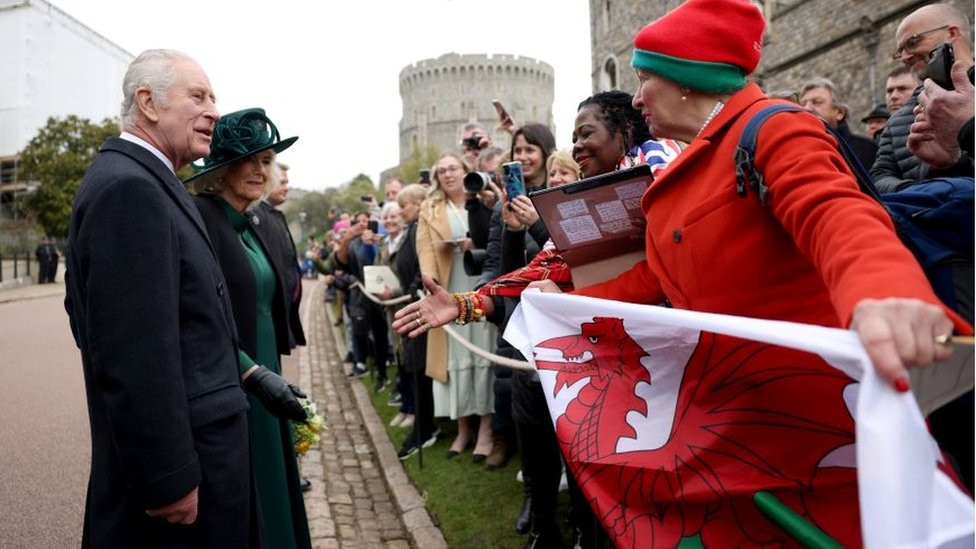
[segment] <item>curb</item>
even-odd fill
[[[375,410],[365,385],[360,382],[351,382],[350,385],[365,427],[375,450],[385,482],[394,502],[400,510],[404,525],[410,536],[414,547],[426,549],[447,549],[448,545],[440,529],[435,525],[426,508],[425,501],[411,481],[398,457],[397,452],[387,434],[383,423]],[[340,357],[344,356],[346,352],[345,342],[335,325],[331,311],[327,305],[325,310],[328,325]]]

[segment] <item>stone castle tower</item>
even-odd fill
[[[508,55],[464,55],[449,53],[434,59],[423,60],[404,68],[399,75],[399,85],[402,102],[402,116],[399,126],[401,163],[408,158],[412,149],[433,146],[440,152],[458,151],[460,134],[464,126],[470,123],[477,123],[492,134],[493,143],[506,148],[510,138],[506,133],[497,129],[498,119],[491,100],[499,99],[517,123],[538,122],[552,126],[552,106],[554,94],[554,70],[549,64],[531,58]]]
[[[896,48],[894,31],[903,18],[920,7],[934,2],[921,0],[754,0],[766,16],[766,31],[761,62],[755,74],[767,92],[786,89],[799,91],[806,79],[825,76],[834,82],[850,110],[848,120],[852,130],[859,133],[861,129],[860,119],[876,104],[884,101],[886,75],[900,64],[891,57]],[[589,0],[591,32],[592,78],[594,90],[619,89],[634,92],[637,82],[630,64],[633,36],[644,26],[681,4],[683,0],[661,0],[654,2],[639,0]],[[973,19],[973,4],[967,0],[945,0]]]

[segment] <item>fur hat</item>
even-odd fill
[[[725,93],[737,91],[746,85],[745,76],[754,71],[760,59],[765,22],[760,10],[748,0],[688,0],[672,11],[641,29],[634,38],[633,67],[651,72],[690,88],[704,92]]]
[[[230,164],[238,160],[272,148],[277,153],[289,148],[298,138],[297,136],[282,140],[276,127],[261,108],[251,108],[224,115],[218,121],[214,129],[209,156],[204,159],[202,165],[191,165],[197,172],[183,182],[186,184],[219,177]]]

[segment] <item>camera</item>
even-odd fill
[[[463,265],[466,276],[479,276],[482,274],[485,260],[487,257],[487,251],[484,249],[469,249],[464,252],[463,259]]]
[[[476,150],[480,149],[480,144],[482,137],[480,134],[475,134],[470,137],[461,139],[461,145],[463,148]]]
[[[420,169],[419,172],[419,179],[420,179],[419,183],[422,185],[431,185],[430,173],[430,169]]]
[[[496,174],[492,172],[470,172],[464,177],[463,184],[466,192],[471,193],[477,193],[483,190],[489,189],[489,182],[495,183],[497,186],[498,182]]]
[[[373,201],[374,197],[371,195],[361,195],[360,197],[360,201],[365,203],[369,203]]]
[[[369,220],[367,223],[367,230],[369,230],[373,232],[373,233],[377,233],[379,228],[378,221],[374,220]]]

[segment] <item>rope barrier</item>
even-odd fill
[[[354,288],[358,288],[362,294],[372,301],[382,306],[394,306],[409,301],[412,296],[405,295],[389,300],[380,300],[365,290],[361,283],[356,282],[351,286]]]
[[[447,335],[476,355],[486,359],[495,364],[517,370],[534,371],[534,368],[526,361],[521,361],[502,356],[483,350],[464,338],[448,325],[440,327],[447,333]],[[357,282],[352,286],[359,289],[361,293],[374,302],[382,306],[393,306],[410,300],[412,296],[406,295],[389,300],[380,300],[365,290],[361,283]],[[418,290],[417,295],[422,299],[428,294],[423,290]]]

